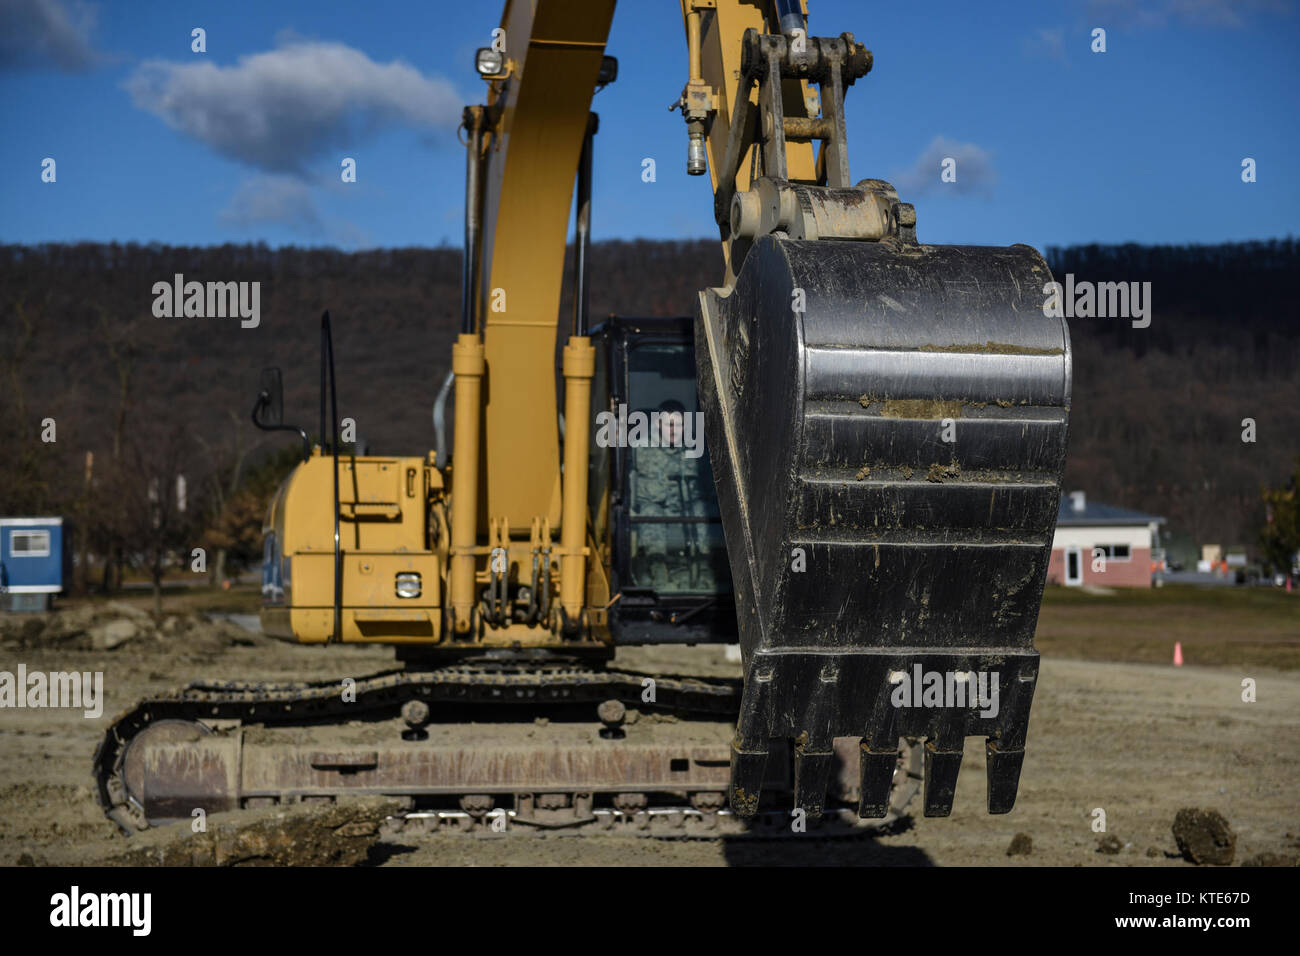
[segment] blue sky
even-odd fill
[[[246,241],[353,248],[461,243],[464,155],[454,135],[461,105],[484,98],[471,58],[500,20],[500,4],[365,2],[80,3],[75,0],[0,0],[0,242],[128,241],[199,245]],[[852,32],[875,53],[875,70],[848,92],[851,175],[891,179],[918,210],[918,237],[927,242],[1057,245],[1091,242],[1213,242],[1292,235],[1300,221],[1300,15],[1293,0],[1117,0],[885,3],[862,0],[809,0],[812,35]],[[667,109],[685,80],[686,52],[677,0],[623,0],[606,49],[620,60],[620,78],[593,101],[602,118],[595,159],[594,239],[714,237],[708,178],[686,176],[684,123]],[[943,156],[958,159],[958,183],[938,181]],[[339,163],[345,155],[357,161],[357,183],[340,183]],[[207,53],[190,52],[193,27],[206,29]],[[1241,182],[1242,158],[1256,159],[1258,182]],[[656,158],[657,182],[640,180],[644,157]],[[41,182],[43,158],[56,159],[57,182]],[[1106,53],[1090,51],[1095,27],[1106,28]]]

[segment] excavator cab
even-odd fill
[[[597,355],[594,385],[593,421],[590,487],[591,513],[608,520],[612,601],[608,622],[616,644],[736,643],[737,635],[729,563],[696,389],[694,326],[692,318],[612,318],[591,331]]]

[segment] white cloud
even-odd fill
[[[383,64],[342,43],[290,40],[272,51],[242,56],[235,66],[219,66],[207,60],[179,63],[154,60],[142,64],[125,82],[136,106],[157,115],[175,129],[207,145],[219,153],[270,173],[302,173],[308,160],[358,144],[358,140],[387,127],[402,126],[428,131],[453,129],[460,119],[462,97],[445,79],[425,76],[401,60]]]
[[[0,70],[17,70],[51,65],[66,72],[78,72],[93,66],[97,57],[90,44],[90,35],[97,21],[94,8],[77,0],[67,3],[56,0],[0,0]]]
[[[283,175],[259,175],[242,181],[219,217],[225,222],[242,227],[257,227],[272,224],[286,225],[305,235],[318,236],[323,234],[324,226],[313,200],[308,185],[295,177]]]
[[[292,174],[257,174],[243,180],[232,195],[226,207],[220,211],[218,218],[223,223],[253,232],[276,226],[283,226],[306,238],[353,248],[369,245],[369,238],[365,230],[351,222],[339,219],[326,220],[318,210],[312,185]]]
[[[917,159],[910,169],[895,175],[893,181],[903,201],[910,201],[910,197],[928,194],[952,194],[957,195],[990,194],[997,179],[990,152],[973,143],[960,143],[940,135],[935,137]],[[945,159],[955,159],[956,181],[943,183],[941,176]]]

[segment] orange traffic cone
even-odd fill
[[[1173,664],[1175,667],[1179,667],[1183,666],[1183,655],[1181,647],[1181,642],[1176,642],[1173,657]]]

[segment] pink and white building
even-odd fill
[[[1062,497],[1048,573],[1048,583],[1069,586],[1092,585],[1112,587],[1151,587],[1154,571],[1163,554],[1159,547],[1159,526],[1164,523],[1164,518],[1104,504],[1089,502],[1081,490]]]

